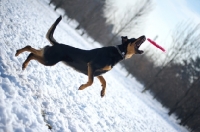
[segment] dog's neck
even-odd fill
[[[116,48],[123,59],[125,59],[125,53],[123,49],[122,45],[117,45]]]

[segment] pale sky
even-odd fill
[[[154,0],[155,6],[155,8],[149,16],[147,24],[146,34],[150,37],[155,37],[153,36],[157,34],[162,40],[159,41],[161,41],[165,40],[165,37],[171,33],[174,29],[180,22],[185,22],[189,20],[196,23],[200,23],[200,0],[158,0]]]
[[[200,0],[153,0],[153,10],[148,16],[148,18],[146,18],[145,27],[143,31],[141,31],[141,35],[147,35],[145,36],[152,39],[157,35],[159,36],[158,40],[156,40],[159,44],[163,45],[162,42],[168,40],[169,40],[170,35],[178,23],[190,20],[191,21],[196,23],[200,23]],[[113,0],[118,8],[119,10],[123,11],[126,7],[131,5],[132,3],[134,9],[134,0]],[[170,47],[165,44],[164,44],[167,49],[168,47]]]

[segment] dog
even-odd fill
[[[22,71],[26,68],[28,64],[31,60],[35,60],[42,64],[46,66],[52,66],[61,61],[62,62],[71,67],[77,71],[84,74],[88,76],[88,80],[87,83],[83,84],[79,87],[79,90],[82,90],[92,85],[94,77],[97,77],[101,83],[102,84],[101,97],[104,97],[106,88],[106,82],[103,76],[101,75],[109,71],[119,62],[125,59],[131,58],[134,54],[142,54],[143,52],[144,51],[138,49],[141,45],[146,39],[144,35],[136,39],[134,38],[128,39],[127,35],[126,37],[121,37],[122,41],[122,44],[115,46],[111,46],[93,49],[91,50],[85,50],[77,48],[67,45],[59,43],[54,39],[53,35],[57,25],[61,21],[62,17],[60,16],[53,24],[48,31],[46,35],[47,40],[53,45],[51,46],[46,46],[43,48],[39,50],[35,49],[28,45],[25,47],[21,49],[17,50],[15,56],[17,56],[22,53],[26,51],[31,52],[28,56],[26,60],[24,62],[22,66]]]

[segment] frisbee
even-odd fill
[[[147,39],[148,41],[157,48],[158,48],[164,52],[166,52],[166,50],[162,47],[152,40],[148,38]]]

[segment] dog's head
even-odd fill
[[[141,54],[144,52],[141,50],[139,50],[139,48],[141,45],[146,39],[147,38],[143,35],[136,39],[134,38],[128,39],[128,38],[127,36],[123,37],[125,36],[120,37],[122,38],[122,44],[124,48],[125,58],[126,59],[131,57],[132,55],[137,54]]]

